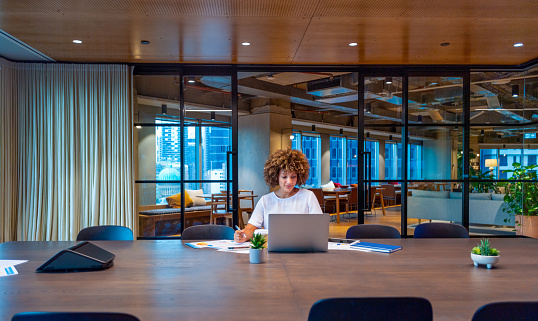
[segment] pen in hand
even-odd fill
[[[235,227],[238,231],[242,232],[243,235],[246,239],[246,236],[238,226],[239,225],[235,225]]]

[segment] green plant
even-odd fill
[[[493,247],[492,249],[490,244],[489,239],[482,239],[478,246],[474,247],[471,251],[472,254],[474,254],[486,256],[499,256],[500,252],[494,248]]]
[[[479,169],[478,171],[471,166],[469,168],[470,188],[470,192],[483,193],[491,192],[495,193],[499,193],[497,182],[493,181],[493,174],[492,176],[493,169],[482,173]],[[458,179],[463,179],[463,155],[459,149],[457,156],[458,166]],[[469,155],[469,160],[473,161],[477,156],[471,149]],[[482,180],[482,182],[472,182],[472,180]],[[491,179],[491,182],[486,181]]]
[[[508,207],[502,210],[512,216],[518,215],[529,216],[538,216],[538,184],[536,181],[538,177],[535,169],[538,165],[531,165],[523,166],[519,163],[515,162],[512,165],[515,169],[503,171],[505,173],[513,173],[510,179],[517,180],[529,180],[529,182],[524,182],[502,183],[505,188],[505,192],[504,201],[507,203]],[[510,218],[506,218],[504,222],[510,222]]]
[[[264,248],[267,241],[265,235],[261,234],[254,234],[252,238],[250,240],[252,244],[251,247],[253,249],[260,249]]]

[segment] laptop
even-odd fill
[[[328,250],[329,222],[330,218],[329,214],[269,214],[268,235],[268,251],[293,252],[324,252]]]

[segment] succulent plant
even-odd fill
[[[251,247],[253,249],[262,249],[264,248],[267,241],[266,236],[262,234],[254,234],[252,238],[250,240],[252,244]]]
[[[492,249],[490,244],[489,239],[482,239],[478,246],[472,248],[471,253],[473,254],[487,256],[496,256],[500,255],[500,252],[494,248],[493,247]]]

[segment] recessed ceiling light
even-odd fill
[[[146,45],[150,44],[150,41],[146,40],[141,40],[141,44]]]
[[[194,79],[190,79],[189,78],[188,83],[195,83],[195,80]]]
[[[354,42],[350,43],[349,42],[349,46],[357,46],[358,44]]]
[[[516,43],[512,46],[517,47],[521,47],[525,44],[521,43]]]
[[[80,40],[74,39],[76,40],[71,41],[76,44],[80,44],[83,42]]]
[[[442,43],[439,45],[444,46],[448,46],[451,44],[447,42],[443,42],[445,43]]]
[[[242,42],[241,44],[244,46],[248,46],[252,43],[248,42]]]

